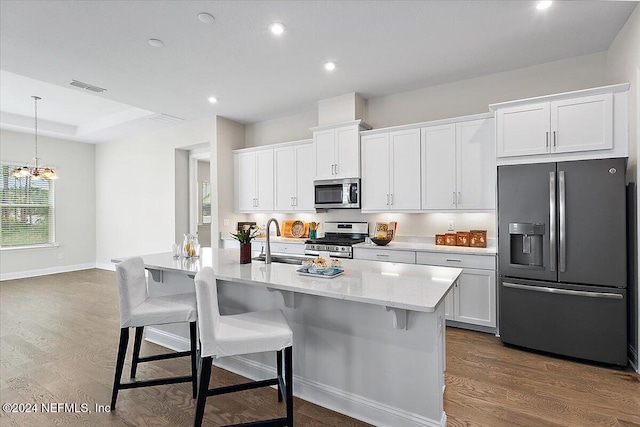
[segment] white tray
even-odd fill
[[[334,278],[340,276],[344,274],[344,271],[341,271],[333,275],[327,275],[320,273],[311,273],[305,272],[298,270],[295,271],[300,275],[319,278],[329,279]]]

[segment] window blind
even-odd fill
[[[0,168],[0,180],[2,184],[0,188],[0,247],[16,247],[47,244],[55,243],[55,202],[54,181],[42,179],[34,180],[28,177],[22,178],[16,178],[10,175],[19,165],[2,164]]]

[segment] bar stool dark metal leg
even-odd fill
[[[129,337],[129,328],[121,328],[116,367],[114,383],[111,402],[110,408],[111,410],[115,409],[118,392],[121,383],[121,379],[124,363]]]
[[[279,381],[277,386],[278,396],[278,402],[282,402],[284,397],[282,388],[280,385],[280,381],[282,381],[282,350],[280,350],[276,352],[277,371],[277,376]]]
[[[294,427],[293,420],[293,375],[292,352],[292,347],[288,347],[284,349],[285,355],[285,371],[286,393],[286,397],[287,425],[290,427]]]
[[[192,378],[192,386],[193,398],[195,399],[197,395],[197,341],[196,322],[190,322],[190,342]]]
[[[132,360],[131,373],[130,377],[135,379],[136,374],[142,340],[143,337],[144,327],[136,327]]]
[[[202,425],[204,410],[208,395],[210,378],[211,374],[212,358],[210,357],[201,358],[201,365],[199,379],[199,384],[197,396],[196,411],[194,422],[194,427],[199,427]]]

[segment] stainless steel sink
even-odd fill
[[[316,257],[312,256],[296,255],[283,254],[271,254],[271,261],[273,262],[291,264],[297,265],[301,265],[303,260],[307,259],[312,260]],[[265,261],[266,257],[264,254],[262,254],[253,258],[253,260],[260,261]]]

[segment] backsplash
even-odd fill
[[[433,237],[437,234],[445,233],[448,228],[448,222],[453,221],[454,231],[468,231],[472,229],[478,229],[487,230],[487,238],[495,238],[495,213],[389,213],[363,214],[356,210],[331,210],[325,213],[269,214],[246,214],[247,221],[254,221],[260,226],[264,225],[270,217],[275,217],[281,224],[284,220],[297,219],[307,222],[315,221],[321,223],[328,221],[367,221],[369,225],[369,234],[373,233],[376,222],[383,222],[398,221],[397,236]],[[321,224],[319,231],[319,236],[325,232]]]

